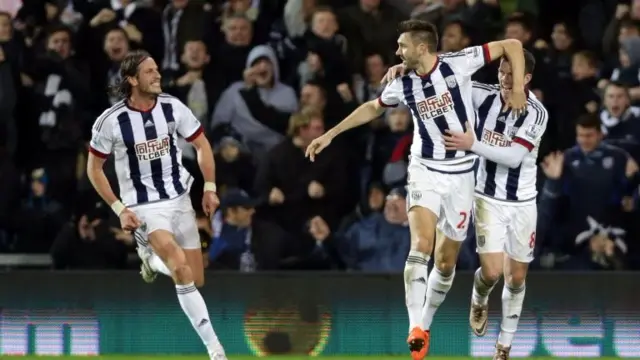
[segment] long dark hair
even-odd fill
[[[138,67],[143,61],[150,57],[149,53],[143,50],[136,50],[128,53],[121,63],[119,73],[120,78],[117,84],[109,87],[110,95],[123,99],[131,97],[132,87],[129,82],[129,78],[136,77],[138,74]]]

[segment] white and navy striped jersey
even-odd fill
[[[499,85],[490,85],[473,82],[473,106],[477,110],[478,122],[476,129],[476,138],[489,146],[510,147],[513,142],[520,144],[527,148],[529,152],[517,168],[511,168],[481,157],[479,163],[476,185],[476,194],[488,200],[496,200],[512,202],[526,202],[535,200],[537,193],[536,185],[537,171],[537,158],[541,139],[547,126],[548,112],[532,92],[528,92],[527,107],[526,112],[516,119],[510,113],[510,109],[503,110],[505,104],[500,93]]]
[[[394,107],[401,103],[407,105],[411,111],[414,125],[414,132],[411,155],[435,170],[447,172],[456,172],[470,169],[476,156],[469,152],[445,149],[442,136],[447,129],[458,132],[466,130],[466,123],[475,124],[475,114],[472,101],[472,85],[471,76],[480,68],[490,61],[488,45],[467,48],[457,53],[447,53],[440,55],[433,69],[427,74],[419,75],[414,71],[392,81],[387,85],[378,99],[382,107]]]
[[[177,144],[179,136],[191,141],[203,132],[203,128],[189,108],[176,98],[162,93],[157,98],[155,105],[149,111],[141,111],[130,108],[125,101],[120,101],[100,115],[93,126],[90,152],[99,157],[104,158],[113,153],[120,190],[120,197],[127,206],[132,206],[175,198],[189,191],[193,178],[182,165],[182,157],[180,148]]]

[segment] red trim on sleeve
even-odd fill
[[[389,104],[385,104],[381,98],[382,97],[378,97],[377,99],[380,106],[386,108],[390,108],[388,107],[394,108],[398,106],[398,104],[392,104],[394,105]]]
[[[100,158],[105,159],[108,157],[108,154],[105,154],[101,152],[90,146],[89,147],[89,152],[91,153],[95,156]]]
[[[492,61],[488,43],[486,43],[482,45],[482,48],[485,65],[491,62]]]
[[[200,126],[193,134],[188,137],[187,137],[184,139],[188,142],[191,142],[197,138],[198,136],[204,132],[204,130],[202,126]]]
[[[534,147],[534,145],[526,140],[519,137],[515,137],[512,141],[513,142],[521,145],[528,149],[528,151],[532,151]]]

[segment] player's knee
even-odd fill
[[[487,266],[483,266],[481,269],[482,278],[486,283],[493,284],[497,283],[502,275],[502,270],[498,267]]]
[[[433,237],[431,237],[420,235],[416,235],[418,236],[415,236],[412,242],[412,250],[427,254],[431,254],[433,250]]]
[[[174,275],[177,281],[182,284],[186,284],[194,281],[192,272],[190,267],[185,263],[176,266],[174,270]]]
[[[514,271],[510,274],[505,274],[505,282],[509,287],[514,288],[520,288],[525,285],[526,277],[526,273],[524,272]]]
[[[455,258],[453,261],[450,259],[440,259],[436,258],[434,261],[434,265],[437,270],[444,276],[450,276],[455,271],[456,263]]]

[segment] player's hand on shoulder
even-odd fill
[[[562,176],[564,163],[564,155],[561,151],[557,151],[546,156],[544,160],[541,164],[542,169],[546,176],[550,179],[557,180]]]
[[[304,155],[312,161],[315,161],[315,156],[317,155],[325,148],[330,144],[332,140],[331,136],[326,133],[325,134],[313,140],[308,146]]]
[[[514,116],[518,117],[523,114],[526,110],[527,106],[527,99],[526,94],[524,88],[522,89],[514,89],[508,102]]]
[[[394,79],[405,74],[406,69],[404,65],[405,64],[399,64],[393,66],[389,68],[384,76],[380,82],[382,84],[390,82]]]
[[[124,231],[131,232],[135,231],[139,227],[143,224],[142,223],[135,213],[127,208],[123,210],[119,217],[120,219],[121,227]]]

